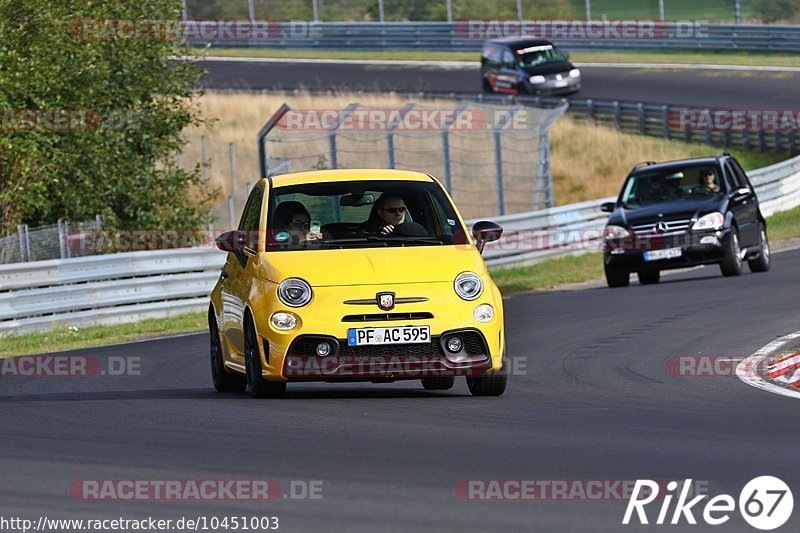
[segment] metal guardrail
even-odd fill
[[[301,31],[293,32],[289,22],[284,29],[279,22],[276,29],[263,38],[250,38],[245,34],[239,39],[228,35],[206,38],[189,36],[188,43],[195,45],[210,43],[215,46],[261,47],[295,49],[438,50],[455,51],[478,51],[486,38],[532,34],[549,39],[568,50],[670,50],[749,51],[800,52],[800,25],[765,25],[707,24],[701,21],[663,23],[639,20],[641,27],[653,26],[654,31],[636,31],[631,35],[613,31],[613,25],[622,21],[487,21],[481,26],[482,21],[438,22],[395,22],[389,23],[367,22],[331,22],[309,23]],[[594,32],[592,23],[610,25],[611,31]],[[469,25],[478,23],[478,29]]]
[[[196,248],[122,253],[70,259],[0,265],[0,333],[46,330],[58,326],[83,326],[93,324],[111,324],[204,310],[208,303],[208,295],[226,258],[225,254],[210,248]],[[484,257],[491,268],[525,265],[558,255],[582,253],[600,250],[602,230],[608,215],[599,210],[601,203],[615,198],[607,198],[543,210],[492,218],[505,227],[503,239],[485,246]],[[766,215],[800,205],[800,156],[790,160],[749,173]]]

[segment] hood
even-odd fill
[[[567,73],[575,67],[570,62],[566,61],[556,61],[554,62],[548,62],[540,65],[524,67],[523,70],[530,75],[546,75],[560,73]]]
[[[307,281],[312,287],[439,282],[452,282],[459,273],[469,270],[482,276],[486,271],[485,263],[475,247],[471,245],[427,246],[285,251],[274,251],[260,254],[259,276],[277,283],[289,277],[298,277]]]
[[[657,222],[661,220],[667,221],[697,218],[712,211],[720,210],[724,212],[724,209],[720,209],[719,198],[713,197],[693,200],[688,200],[648,205],[633,209],[622,207],[618,208],[619,220],[610,223],[634,226]]]

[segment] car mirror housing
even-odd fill
[[[615,203],[613,202],[604,202],[606,203],[602,203],[600,207],[600,211],[603,212],[609,213],[613,212],[615,207]]]
[[[472,235],[476,242],[476,245],[481,254],[486,243],[496,241],[502,236],[503,231],[503,227],[491,221],[479,221],[474,224],[472,230]]]
[[[225,252],[232,252],[234,253],[243,251],[245,247],[245,236],[244,232],[237,230],[232,230],[221,234],[216,238],[215,243],[218,249]]]

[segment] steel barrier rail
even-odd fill
[[[642,31],[629,38],[613,29],[624,21],[579,21],[473,21],[472,27],[469,20],[451,23],[439,22],[365,22],[273,23],[273,28],[267,36],[251,38],[244,34],[238,39],[236,35],[225,34],[221,37],[202,38],[187,30],[187,44],[203,45],[297,49],[437,50],[452,51],[476,51],[480,49],[485,38],[531,34],[552,40],[558,45],[570,50],[670,50],[749,51],[800,52],[800,25],[708,24],[702,21],[670,22],[637,21],[644,28],[653,27],[653,32]],[[292,24],[306,26],[300,31],[294,31]],[[599,26],[604,32],[600,35],[593,33]],[[193,22],[198,24],[206,21],[187,21],[190,26]]]
[[[94,324],[113,324],[157,317],[167,317],[193,311],[203,311],[208,304],[208,295],[226,258],[226,254],[211,248],[196,248],[122,253],[70,259],[0,265],[0,333],[46,330],[56,326],[82,326]],[[600,204],[615,198],[606,198],[543,210],[491,218],[505,227],[503,239],[485,246],[484,256],[491,269],[528,264],[559,255],[601,250],[601,234],[608,214],[600,212]],[[765,216],[800,205],[800,156],[781,163],[749,172]],[[476,220],[466,222],[471,226]]]

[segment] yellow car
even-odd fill
[[[229,392],[249,390],[254,397],[281,397],[288,382],[317,381],[341,382],[352,381],[389,382],[419,378],[427,391],[451,389],[457,376],[464,376],[472,395],[502,395],[507,379],[502,300],[481,256],[484,244],[499,238],[503,228],[490,221],[479,222],[468,232],[448,193],[436,179],[424,173],[395,170],[318,170],[277,176],[258,181],[247,200],[238,229],[221,234],[215,244],[229,255],[211,295],[209,314],[212,377],[216,390]]]

